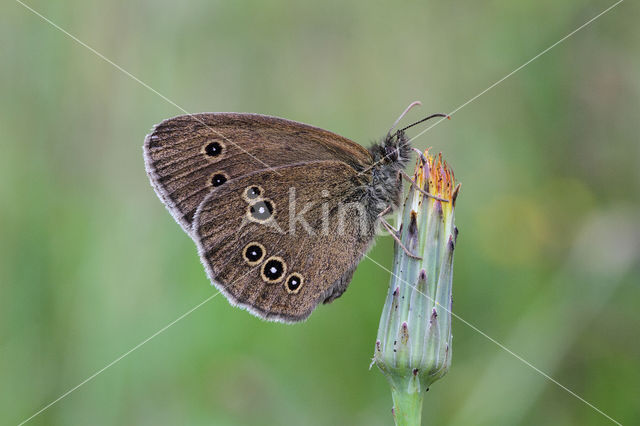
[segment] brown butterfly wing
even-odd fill
[[[266,170],[231,180],[211,192],[197,210],[193,228],[201,259],[212,282],[225,294],[232,304],[238,305],[263,318],[287,322],[304,320],[320,302],[333,300],[341,295],[350,281],[354,269],[373,239],[373,220],[364,215],[358,215],[356,205],[365,206],[367,195],[363,186],[363,178],[350,165],[335,161],[318,161]],[[271,214],[265,223],[256,222],[254,215],[259,215],[258,206],[264,207],[266,202],[271,203]],[[282,274],[269,274],[269,258],[280,261]],[[295,273],[303,284],[293,293],[286,282]],[[260,196],[252,200],[247,197],[247,189],[256,189]],[[299,219],[304,218],[313,234],[308,231]],[[258,255],[249,252],[252,245],[257,246]]]
[[[253,172],[290,164],[312,161],[331,160],[343,162],[357,170],[362,170],[371,164],[371,157],[367,150],[350,140],[325,130],[300,123],[275,117],[253,114],[229,113],[204,113],[174,117],[159,123],[145,139],[144,152],[146,168],[153,187],[178,223],[191,235],[191,225],[198,206],[215,186],[224,180],[228,181]]]

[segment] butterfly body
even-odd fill
[[[398,174],[406,165],[411,151],[403,132],[388,136],[367,150],[350,140],[325,130],[280,118],[254,114],[208,113],[174,117],[157,125],[145,140],[144,153],[146,168],[152,185],[175,219],[194,240],[209,278],[230,301],[265,319],[286,322],[296,322],[306,319],[320,302],[329,302],[340,296],[347,288],[357,264],[372,244],[381,214],[397,208],[402,192],[402,182]]]

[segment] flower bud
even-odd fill
[[[458,231],[454,224],[454,207],[460,186],[455,186],[454,175],[442,158],[441,154],[436,157],[430,156],[427,149],[423,159],[419,159],[413,179],[419,188],[412,184],[399,215],[401,219],[398,236],[404,247],[395,244],[393,271],[388,294],[381,317],[373,360],[390,382],[394,401],[394,412],[397,424],[414,424],[405,418],[402,422],[400,416],[411,417],[416,415],[419,422],[422,400],[421,392],[426,390],[432,383],[445,375],[451,363],[451,315],[453,256]]]

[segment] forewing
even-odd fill
[[[370,165],[371,158],[367,150],[350,140],[322,129],[280,118],[253,114],[223,113],[206,113],[174,117],[157,125],[145,139],[144,154],[147,172],[154,188],[178,223],[190,234],[194,213],[200,204],[213,189],[227,181],[263,170],[270,170],[284,165],[325,160],[339,161],[359,171]]]
[[[201,259],[211,280],[233,304],[237,304],[266,319],[293,322],[305,319],[320,302],[338,297],[344,290],[358,261],[367,249],[373,237],[373,222],[366,214],[366,196],[362,179],[352,167],[337,161],[320,161],[262,171],[231,180],[209,194],[196,213],[193,228]],[[297,275],[300,286],[292,290],[288,283],[289,278]],[[278,260],[282,263],[281,276],[269,268],[277,265]],[[260,213],[260,207],[266,207],[272,213],[265,215]]]

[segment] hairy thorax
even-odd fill
[[[402,180],[400,173],[404,168],[408,162],[411,149],[409,142],[403,132],[399,132],[393,135],[387,135],[384,140],[371,146],[369,150],[374,161],[374,165],[370,171],[371,178],[367,187],[370,203],[368,210],[373,218],[377,218],[380,214],[386,210],[389,214],[399,206],[402,194]]]

